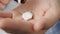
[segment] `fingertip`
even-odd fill
[[[1,20],[0,21],[0,28],[4,28],[6,24],[4,23],[7,22],[3,19]]]
[[[38,32],[44,29],[44,23],[40,23],[39,21],[39,23],[35,23],[34,26],[34,31]]]
[[[2,19],[4,18],[0,19],[0,28],[4,28],[8,26],[10,21],[10,19],[6,18],[8,19]]]

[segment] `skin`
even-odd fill
[[[0,0],[0,8],[3,9],[4,9],[9,2],[9,0]]]
[[[4,29],[6,31],[14,34],[19,34],[17,33],[21,34],[43,34],[52,26],[58,21],[60,15],[59,11],[60,13],[59,8],[59,6],[57,0],[48,0],[50,1],[46,0],[38,0],[40,1],[34,0],[29,0],[27,1],[26,2],[26,3],[21,5],[13,10],[12,12],[5,12],[7,13],[3,12],[0,12],[0,18],[1,16],[0,20],[1,24],[0,22],[0,28]],[[33,14],[33,18],[28,21],[22,20],[24,19],[20,16],[25,12],[27,11],[31,11]],[[28,9],[27,10],[27,8],[28,8]],[[16,33],[15,33],[15,32],[16,32]]]

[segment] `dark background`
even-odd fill
[[[26,1],[27,0],[21,0],[21,2],[23,5]],[[17,2],[18,2],[18,0],[14,0]]]

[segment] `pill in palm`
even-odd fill
[[[33,16],[31,12],[26,12],[22,14],[22,16],[24,20],[28,20],[32,18],[32,16]]]

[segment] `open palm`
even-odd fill
[[[1,18],[1,22],[2,22],[1,24],[3,24],[1,25],[1,28],[3,28],[5,30],[9,32],[14,32],[15,33],[15,32],[18,32],[18,33],[24,33],[25,34],[26,33],[26,34],[44,34],[44,32],[46,32],[46,30],[48,30],[51,26],[54,25],[57,20],[59,19],[59,11],[58,11],[58,8],[57,5],[55,5],[56,2],[54,0],[47,1],[47,0],[39,0],[38,2],[37,0],[28,0],[28,1],[27,0],[25,4],[22,4],[21,6],[18,7],[11,12],[11,13],[6,13],[6,14],[2,12],[0,13],[3,14],[3,16],[1,15],[1,17],[3,17],[3,18]],[[27,11],[31,11],[33,15],[33,18],[30,20],[29,21],[26,21],[22,18],[22,16],[21,16],[23,13]],[[5,15],[7,15],[5,16]],[[53,2],[52,1],[53,1]],[[3,19],[4,18],[4,19]],[[16,34],[17,34],[17,33]]]

